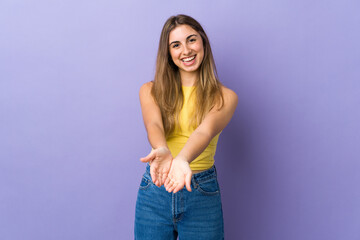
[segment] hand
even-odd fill
[[[150,171],[151,177],[155,185],[159,187],[164,184],[170,170],[171,165],[173,157],[170,151],[167,147],[158,147],[160,148],[153,149],[146,157],[140,158],[140,161],[145,162],[149,162],[150,166]]]
[[[191,192],[191,188],[190,184],[191,184],[192,171],[187,160],[180,157],[175,157],[172,162],[170,171],[164,185],[167,191],[176,193],[180,190],[186,185],[186,189],[190,192]]]

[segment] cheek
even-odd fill
[[[199,53],[199,60],[201,64],[204,58],[204,50],[205,49],[201,48],[199,50],[200,55]]]
[[[200,46],[197,48],[197,53],[198,51],[199,55],[201,55],[202,58],[204,55],[204,50],[202,46]]]
[[[173,61],[175,62],[177,59],[177,55],[176,51],[170,51],[170,55]]]
[[[195,46],[197,52],[201,52],[203,55],[204,51],[203,46],[202,44],[199,44]]]

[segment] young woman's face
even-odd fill
[[[198,70],[202,62],[204,55],[203,41],[199,33],[189,26],[187,25],[179,25],[174,29],[170,32],[169,39],[169,51],[173,61],[180,71],[190,72],[194,72]]]

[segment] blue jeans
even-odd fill
[[[185,187],[177,193],[170,193],[166,191],[164,185],[157,187],[152,181],[150,173],[150,165],[147,163],[146,171],[143,175],[139,188],[136,204],[134,233],[136,240],[175,240],[178,236],[180,240],[220,240],[224,239],[224,232],[223,215],[220,191],[219,185],[217,179],[217,172],[214,164],[210,169],[192,175],[191,186],[192,192],[188,192]]]

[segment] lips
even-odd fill
[[[195,59],[196,55],[193,55],[193,56],[185,58],[180,59],[184,62],[189,62]]]

